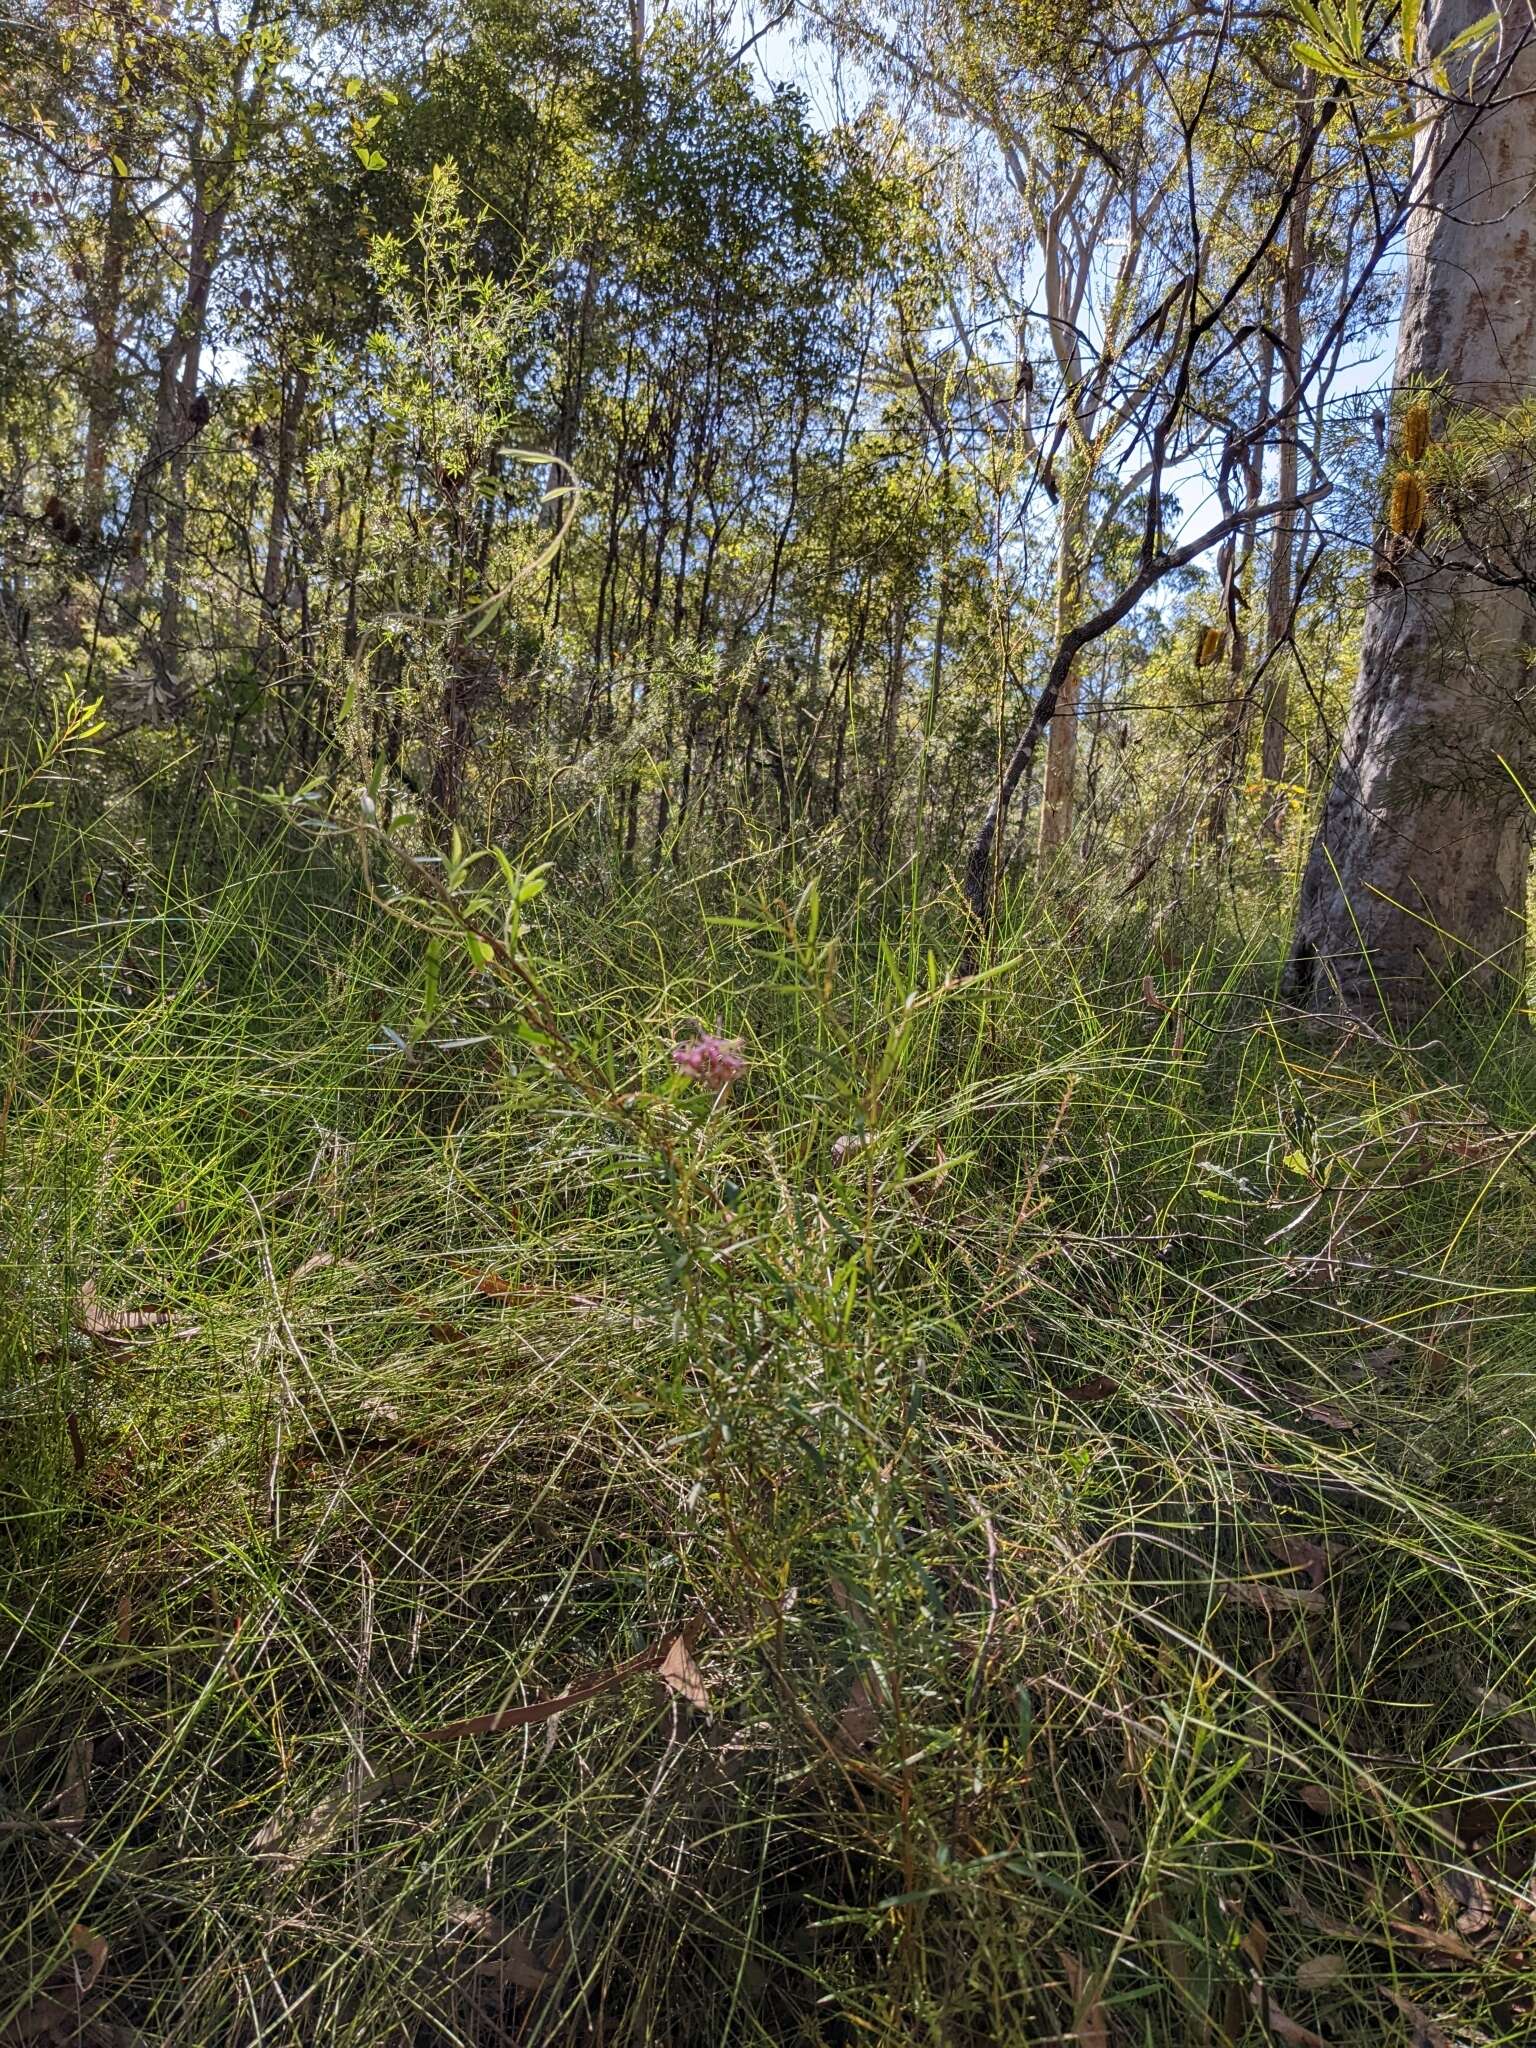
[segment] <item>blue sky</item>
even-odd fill
[[[734,25],[740,42],[757,35],[747,59],[764,90],[790,80],[804,91],[814,120],[828,128],[855,111],[874,86],[855,64],[836,62],[823,42],[800,34],[791,22],[776,22],[782,0],[735,0]],[[1362,338],[1346,352],[1330,394],[1331,408],[1390,382],[1395,332],[1391,322],[1379,332]],[[1210,517],[1215,501],[1196,464],[1190,464],[1168,481],[1183,500],[1182,532]]]

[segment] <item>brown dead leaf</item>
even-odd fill
[[[861,1606],[842,1579],[833,1575],[828,1581],[828,1588],[835,1606],[861,1628],[865,1626],[867,1619]]]
[[[1272,1555],[1295,1570],[1306,1573],[1310,1584],[1315,1589],[1321,1587],[1327,1575],[1330,1563],[1329,1552],[1325,1547],[1310,1539],[1299,1537],[1282,1537],[1271,1540],[1268,1547]]]
[[[879,1709],[882,1697],[878,1679],[861,1674],[854,1681],[847,1703],[839,1714],[836,1729],[837,1738],[848,1748],[867,1748],[878,1738],[880,1724]]]
[[[475,1970],[476,1977],[493,1979],[499,1989],[509,1987],[536,1993],[548,1982],[549,1973],[523,1939],[514,1931],[507,1931],[493,1953],[477,1962]]]
[[[540,1991],[549,1980],[549,1972],[522,1936],[506,1928],[497,1914],[460,1899],[448,1904],[449,1932],[474,1941],[479,1948],[472,1965],[472,1973],[476,1978],[492,1980],[499,1989],[512,1988],[530,1992]]]
[[[1118,1382],[1103,1374],[1096,1374],[1061,1389],[1064,1398],[1090,1403],[1096,1403],[1112,1397],[1120,1391]]]
[[[1495,1688],[1475,1688],[1475,1694],[1484,1713],[1491,1719],[1500,1721],[1525,1743],[1536,1747],[1536,1717],[1527,1712],[1509,1695]]]
[[[694,1659],[685,1633],[679,1633],[667,1650],[657,1670],[658,1677],[669,1692],[704,1713],[710,1712],[710,1701],[703,1675]]]
[[[1484,1932],[1492,1923],[1494,1915],[1493,1901],[1486,1885],[1478,1873],[1464,1866],[1445,1864],[1437,1870],[1440,1884],[1456,1907],[1455,1925],[1460,1934],[1470,1937]]]
[[[1393,1946],[1384,1936],[1317,1908],[1299,1892],[1292,1892],[1288,1910],[1318,1931],[1330,1937],[1383,1947]],[[1463,1962],[1477,1961],[1477,1954],[1459,1934],[1430,1925],[1389,1915],[1386,1924],[1394,1934],[1412,1939],[1420,1946]]]
[[[82,2003],[101,1977],[109,1952],[106,1940],[82,1923],[75,1923],[68,1932],[70,1955],[0,2031],[0,2048],[33,2048],[34,2043],[46,2048],[105,2048],[120,2038],[118,2031],[94,2020]]]
[[[1309,1992],[1326,1989],[1341,1981],[1347,1974],[1348,1964],[1345,1956],[1337,1952],[1322,1953],[1307,1957],[1298,1965],[1294,1974],[1294,1983],[1298,1989]]]
[[[1387,1924],[1397,1933],[1407,1936],[1431,1951],[1465,1962],[1476,1961],[1477,1953],[1461,1935],[1428,1923],[1392,1917]]]
[[[106,1940],[83,1923],[76,1922],[70,1929],[69,1938],[75,1960],[76,1990],[81,1997],[88,1993],[99,1980],[108,1958],[109,1946]]]
[[[1298,1412],[1303,1416],[1339,1433],[1352,1433],[1360,1427],[1358,1420],[1348,1415],[1337,1407],[1328,1403],[1303,1400],[1298,1403]]]
[[[1262,1985],[1256,1984],[1251,1987],[1252,2002],[1272,2037],[1287,2048],[1328,2048],[1323,2037],[1286,2014],[1268,1994]]]
[[[60,2044],[69,2041],[78,2024],[79,2012],[46,1992],[39,1992],[9,2022],[0,2034],[0,2048],[26,2048],[33,2043]]]
[[[1453,2048],[1453,2043],[1445,2031],[1418,2005],[1391,1987],[1383,1986],[1383,1995],[1393,2002],[1410,2025],[1412,2048]]]
[[[1223,1583],[1220,1589],[1222,1596],[1274,1616],[1290,1613],[1322,1613],[1326,1604],[1322,1593],[1316,1587],[1296,1588],[1266,1581],[1231,1580]]]
[[[1081,2048],[1108,2048],[1109,2032],[1107,2017],[1093,1976],[1071,1951],[1057,1950],[1074,2006],[1072,2034]]]
[[[1322,1785],[1309,1783],[1301,1787],[1298,1795],[1302,1803],[1311,1811],[1321,1815],[1327,1815],[1335,1812],[1336,1802],[1328,1789]]]
[[[1402,1362],[1403,1353],[1401,1345],[1393,1340],[1374,1347],[1359,1355],[1357,1364],[1369,1374],[1379,1377],[1385,1374]]]
[[[515,1285],[496,1272],[491,1270],[479,1271],[461,1266],[456,1268],[470,1281],[474,1292],[490,1299],[505,1299],[516,1291]]]
[[[78,1830],[86,1822],[89,1806],[89,1793],[94,1753],[94,1739],[84,1734],[71,1743],[65,1781],[56,1806],[59,1826],[72,1831]]]

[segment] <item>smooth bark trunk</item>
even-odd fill
[[[132,224],[129,182],[126,171],[118,168],[133,147],[128,118],[115,139],[101,268],[92,300],[92,348],[89,374],[82,507],[82,519],[88,533],[101,525],[106,507],[106,481],[110,442],[119,417],[118,361],[125,275]]]
[[[1049,733],[1037,852],[1042,878],[1056,865],[1071,835],[1074,820],[1077,746],[1077,708],[1081,679],[1074,667],[1062,687]],[[1063,504],[1058,542],[1055,606],[1055,635],[1058,646],[1075,623],[1080,595],[1086,508],[1081,492],[1073,491]]]
[[[261,616],[257,656],[260,666],[269,668],[281,651],[286,548],[290,496],[296,461],[299,425],[308,394],[309,372],[302,366],[283,380],[279,428],[261,590]]]
[[[1369,597],[1359,675],[1334,776],[1303,880],[1288,988],[1310,1007],[1417,1020],[1450,983],[1507,999],[1523,992],[1525,902],[1531,818],[1521,787],[1531,759],[1530,672],[1533,615],[1527,598],[1467,569],[1437,563],[1432,535],[1427,549],[1392,540]],[[1528,95],[1536,85],[1536,49],[1524,0],[1501,0],[1502,42],[1496,58],[1487,53],[1470,88],[1464,57],[1456,78],[1464,91],[1493,94],[1493,104],[1454,106],[1419,138],[1417,175],[1423,202],[1410,221],[1396,376],[1398,388],[1432,395],[1431,433],[1442,432],[1450,409],[1500,410],[1527,397],[1536,379],[1536,130]],[[1443,0],[1425,9],[1425,46],[1442,49],[1480,13],[1482,0]]]
[[[1281,317],[1282,364],[1278,451],[1278,496],[1289,501],[1297,498],[1299,482],[1300,398],[1302,383],[1302,310],[1308,275],[1307,240],[1312,194],[1312,152],[1304,147],[1304,161],[1289,217]],[[1266,589],[1266,650],[1265,689],[1261,731],[1261,775],[1268,786],[1284,781],[1288,727],[1289,654],[1284,645],[1292,630],[1295,555],[1303,514],[1291,511],[1276,523]],[[1266,829],[1273,836],[1285,806],[1282,794],[1271,787]],[[1315,111],[1309,99],[1299,114],[1304,135],[1310,129]]]

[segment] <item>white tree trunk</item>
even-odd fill
[[[1436,566],[1433,534],[1425,551],[1399,543],[1395,560],[1378,568],[1367,611],[1360,671],[1331,788],[1303,881],[1290,979],[1293,994],[1314,1007],[1417,1018],[1452,984],[1513,997],[1524,983],[1523,923],[1531,822],[1522,792],[1535,721],[1526,706],[1534,632],[1529,601],[1465,570]],[[1469,86],[1465,58],[1453,59],[1457,87],[1494,104],[1454,107],[1420,135],[1396,368],[1398,388],[1435,387],[1431,432],[1439,432],[1449,409],[1509,407],[1536,389],[1536,111],[1536,47],[1527,0],[1500,0],[1503,43],[1485,55]],[[1423,12],[1426,50],[1437,53],[1484,11],[1487,0],[1432,0]]]
[[[1044,789],[1038,835],[1037,859],[1041,877],[1049,876],[1069,842],[1074,824],[1078,710],[1081,676],[1075,668],[1061,690],[1049,731]],[[1081,592],[1086,517],[1086,480],[1080,490],[1075,470],[1062,504],[1056,577],[1055,634],[1057,643],[1076,622]]]
[[[1273,540],[1267,587],[1267,672],[1261,731],[1261,773],[1270,790],[1266,830],[1275,837],[1285,800],[1275,786],[1284,780],[1288,731],[1287,722],[1290,649],[1282,645],[1292,633],[1297,544],[1305,517],[1299,512],[1287,512],[1278,520]],[[1281,423],[1278,451],[1277,496],[1288,501],[1296,499],[1300,480],[1300,408],[1303,372],[1303,306],[1309,280],[1307,245],[1313,186],[1313,160],[1309,151],[1301,171],[1291,209],[1281,303]],[[1310,97],[1303,105],[1302,118],[1310,128],[1314,110]]]

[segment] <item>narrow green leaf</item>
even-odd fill
[[[1320,49],[1339,40],[1337,21],[1329,22],[1312,0],[1293,0],[1292,11],[1310,33],[1311,39]]]
[[[1466,47],[1483,42],[1498,30],[1499,17],[1496,11],[1490,11],[1454,37],[1438,54],[1442,60]]]
[[[1410,70],[1416,61],[1416,56],[1421,0],[1402,0],[1400,15],[1400,33],[1403,61]]]

